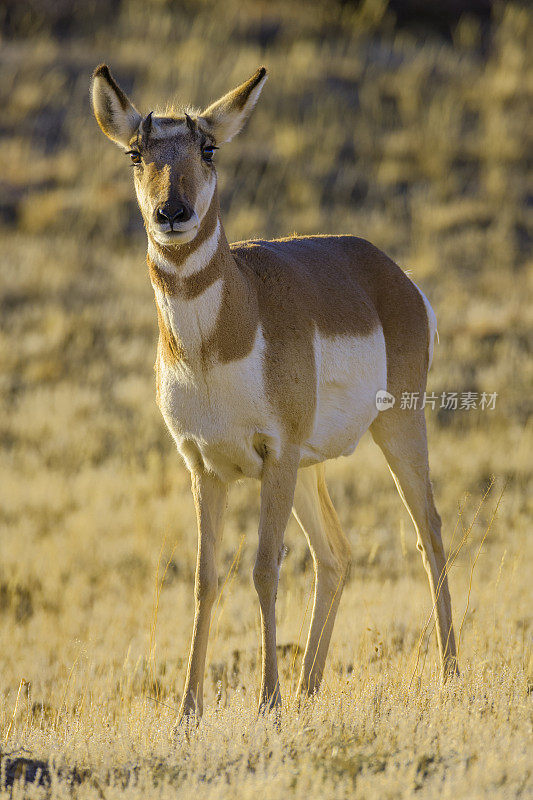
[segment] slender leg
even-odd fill
[[[310,695],[317,691],[321,681],[344,582],[350,561],[350,546],[342,529],[328,492],[325,480],[324,465],[299,470],[294,501],[293,512],[307,538],[313,558],[315,573],[314,604],[308,638],[304,656],[298,691],[302,695]]]
[[[288,446],[280,458],[276,459],[269,453],[265,456],[262,477],[258,548],[253,573],[254,582],[259,598],[261,613],[262,647],[262,675],[260,697],[260,710],[279,706],[281,702],[277,663],[275,606],[285,530],[292,507],[299,459],[299,449],[295,446]]]
[[[411,412],[399,409],[393,409],[379,415],[371,427],[373,437],[384,453],[403,501],[413,521],[417,534],[417,548],[421,552],[424,566],[428,576],[432,599],[436,612],[436,629],[443,679],[458,672],[457,665],[455,640],[453,628],[451,602],[446,571],[446,560],[441,535],[441,520],[435,506],[429,472],[425,418],[422,410]]]
[[[193,632],[184,692],[179,717],[194,715],[201,717],[203,710],[203,687],[205,663],[212,606],[216,596],[218,582],[216,560],[217,552],[222,533],[223,519],[227,494],[227,486],[208,473],[204,472],[192,475],[192,490],[195,502],[198,526],[198,549],[195,579],[195,610]]]

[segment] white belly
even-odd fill
[[[331,338],[315,336],[315,358],[317,370],[317,401],[313,431],[302,449],[302,466],[352,453],[360,439],[377,415],[375,399],[378,391],[387,387],[387,373],[385,339],[380,326],[368,337],[339,336]]]

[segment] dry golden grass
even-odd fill
[[[31,781],[0,791],[0,797],[220,797],[506,798],[533,797],[531,731],[531,397],[531,209],[527,103],[532,94],[531,13],[511,4],[498,10],[489,52],[482,56],[474,22],[462,22],[452,44],[393,31],[376,0],[357,11],[322,5],[241,4],[184,6],[123,0],[115,24],[57,39],[41,34],[4,42],[0,52],[3,147],[0,313],[0,648],[0,755],[6,783],[25,770]],[[258,684],[258,608],[251,578],[258,510],[258,486],[246,482],[232,489],[221,561],[221,598],[214,617],[208,656],[205,717],[197,731],[172,733],[185,672],[192,614],[196,535],[189,481],[155,405],[153,371],[157,325],[144,260],[144,237],[124,158],[99,133],[88,106],[89,72],[105,58],[145,111],[173,95],[202,105],[266,63],[272,75],[248,130],[218,156],[224,218],[229,238],[311,232],[352,232],[370,239],[408,267],[436,308],[440,334],[428,388],[434,391],[498,392],[495,411],[427,411],[432,472],[448,552],[472,529],[449,574],[456,625],[460,628],[461,678],[441,689],[431,624],[419,643],[432,608],[411,525],[376,447],[365,437],[354,457],[329,465],[330,490],[352,545],[354,560],[336,625],[323,692],[310,706],[296,712],[293,695],[309,613],[312,565],[296,524],[289,526],[277,605],[284,705],[280,730],[256,715]],[[472,574],[472,566],[503,489],[503,496]],[[494,474],[495,484],[474,517]],[[43,785],[33,778],[40,764]]]

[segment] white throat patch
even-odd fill
[[[182,264],[177,267],[159,252],[150,239],[148,241],[148,258],[160,269],[171,275],[178,275],[181,277],[189,277],[200,271],[209,264],[217,249],[220,237],[220,221],[218,218],[216,226],[212,234],[187,257]]]

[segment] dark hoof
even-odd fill
[[[458,666],[457,659],[454,657],[450,657],[446,662],[443,668],[442,673],[442,683],[444,684],[450,680],[454,679],[459,677],[460,673]]]
[[[271,697],[260,701],[258,713],[258,717],[267,717],[267,715],[274,720],[275,726],[279,731],[281,724],[281,719],[282,701],[280,693],[278,689]]]
[[[181,707],[178,718],[172,732],[175,737],[180,733],[184,732],[187,739],[198,727],[200,723],[201,717],[197,712],[195,707]]]

